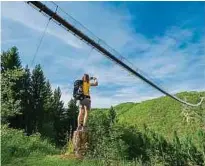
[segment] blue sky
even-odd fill
[[[180,91],[205,90],[205,2],[55,2],[63,9],[90,30],[97,36],[128,59],[147,76],[163,87],[172,94]],[[47,31],[35,60],[35,64],[41,63],[46,76],[50,80],[53,89],[60,85],[62,92],[62,98],[66,104],[72,95],[73,81],[79,78],[86,72],[99,78],[99,87],[91,89],[93,107],[109,107],[124,102],[132,101],[137,102],[163,95],[140,80],[132,76],[96,51],[91,48],[75,37],[54,23],[50,21]],[[48,19],[35,10],[24,2],[1,2],[1,49],[6,50],[12,46],[17,46],[20,54],[23,65],[28,64],[32,69],[31,62],[39,41]],[[50,2],[46,2],[48,6],[54,9],[54,7]],[[64,16],[63,13],[58,12]]]

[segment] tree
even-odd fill
[[[18,51],[16,47],[13,47],[7,51],[2,53],[1,56],[1,78],[2,76],[1,85],[1,93],[2,113],[2,120],[5,121],[3,120],[10,122],[9,118],[21,113],[21,101],[19,97],[21,95],[20,92],[22,88],[21,87],[21,80],[24,74],[24,71],[22,70],[21,63],[19,56]]]
[[[44,104],[44,108],[46,116],[47,117],[43,120],[47,121],[51,121],[52,120],[53,112],[54,111],[53,108],[53,103],[54,97],[53,99],[53,94],[49,80],[47,80],[45,86],[45,95],[44,102],[45,100]]]
[[[36,133],[37,131],[40,132],[42,131],[44,116],[44,109],[46,94],[46,84],[44,75],[40,65],[36,65],[35,68],[32,73],[31,80],[31,94],[32,104],[31,102],[32,108],[31,114],[32,116],[32,120],[31,120],[33,124],[34,130]]]
[[[61,100],[61,91],[59,87],[58,88],[54,90],[53,106],[54,112],[54,121],[53,126],[54,124],[55,137],[55,141],[57,145],[64,145],[65,143],[65,130],[63,124],[64,109],[63,107],[64,103]]]
[[[76,101],[73,99],[71,99],[68,104],[67,115],[67,123],[69,123],[69,130],[70,128],[72,133],[69,134],[73,135],[72,134],[75,130],[77,127],[77,122],[78,112],[79,112],[78,108],[76,104]]]
[[[18,51],[19,50],[15,47],[13,47],[7,51],[2,53],[1,56],[1,72],[3,72],[7,70],[11,70],[19,68],[22,68],[20,59]]]
[[[108,114],[108,117],[110,121],[110,124],[114,124],[116,120],[116,113],[113,107],[111,105],[111,109],[110,107]]]
[[[54,98],[53,94],[49,80],[47,80],[45,86],[45,90],[44,107],[43,105],[44,109],[44,115],[43,126],[42,135],[43,135],[50,138],[52,140],[54,140],[55,135],[54,124],[53,126],[54,120],[54,114],[55,108],[53,107],[55,107],[53,103],[54,103]]]
[[[31,90],[31,74],[29,69],[28,66],[26,66],[24,75],[23,76],[21,83],[22,83],[22,87],[21,94],[20,98],[21,98],[22,115],[20,118],[23,124],[22,125],[24,126],[22,126],[27,134],[31,134],[32,132],[32,113],[32,108],[31,103],[32,105]]]
[[[47,111],[51,109],[53,107],[51,105],[53,101],[53,95],[51,87],[49,80],[47,80],[45,86],[45,90],[46,98],[45,99],[46,103],[45,101],[45,106],[44,106]]]
[[[16,97],[16,92],[13,90],[16,85],[16,82],[22,77],[23,73],[23,71],[19,69],[14,69],[16,70],[8,70],[5,72],[1,74],[1,110],[2,122],[7,122],[9,118],[16,115],[16,114],[20,114],[21,107],[20,102],[20,100],[16,100],[15,95]]]
[[[20,114],[14,116],[9,119],[10,125],[10,127],[24,129],[26,133],[31,134],[32,132],[32,125],[30,119],[33,117],[30,115],[31,109],[32,111],[31,102],[31,90],[30,86],[31,82],[31,75],[27,65],[25,69],[21,69],[23,70],[23,74],[22,76],[16,83],[15,95],[16,99],[20,101]]]

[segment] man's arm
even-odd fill
[[[90,86],[98,86],[98,82],[97,78],[93,78],[94,82],[95,83],[90,83]]]

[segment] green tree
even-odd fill
[[[1,56],[1,72],[3,72],[7,70],[11,70],[19,68],[22,68],[20,59],[18,51],[19,50],[15,47],[13,47],[7,51],[2,53]]]
[[[34,128],[33,129],[36,133],[37,131],[41,133],[43,125],[44,115],[44,109],[46,94],[46,83],[43,71],[42,70],[40,65],[36,65],[34,70],[32,71],[31,82],[31,94],[32,104],[31,102],[32,108],[32,113],[31,111],[32,119],[32,124]]]
[[[21,86],[21,80],[24,74],[24,71],[22,70],[21,63],[19,56],[18,51],[16,47],[12,47],[12,48],[5,52],[1,53],[1,79],[2,77],[1,84],[1,92],[2,112],[2,117],[5,117],[1,120],[5,120],[12,124],[12,122],[10,118],[14,117],[21,113],[21,99],[18,97],[22,95],[21,94],[22,87]]]
[[[27,134],[31,134],[32,132],[32,113],[32,108],[31,103],[32,105],[31,90],[31,74],[29,69],[28,66],[26,66],[24,76],[23,74],[22,83],[22,87],[21,94],[20,99],[21,97],[22,114],[20,118],[21,122],[22,120],[24,130]]]
[[[20,114],[14,116],[9,119],[10,125],[10,127],[18,128],[23,129],[28,133],[32,133],[28,131],[31,127],[30,120],[31,102],[30,87],[31,80],[30,76],[30,72],[28,68],[28,66],[27,65],[25,69],[22,69],[23,73],[22,77],[16,82],[16,85],[14,91],[16,99],[20,101]]]
[[[59,87],[58,88],[54,90],[54,98],[53,103],[54,115],[53,113],[54,117],[54,121],[53,126],[54,124],[55,137],[55,141],[57,145],[64,145],[65,143],[65,132],[66,132],[63,125],[64,110],[64,104],[61,100],[61,91]]]
[[[54,98],[53,94],[49,80],[46,81],[45,90],[44,107],[44,115],[43,128],[42,135],[43,135],[50,138],[52,140],[54,140],[55,135],[54,130],[53,124],[54,122],[54,113],[55,109],[53,104],[54,102]]]
[[[1,74],[1,112],[2,122],[8,122],[8,118],[9,118],[16,115],[16,114],[20,114],[21,107],[20,100],[17,100],[15,96],[16,96],[16,92],[14,91],[14,87],[15,87],[18,80],[22,77],[23,73],[23,71],[19,69],[15,69],[13,70],[8,70]]]
[[[74,131],[75,129],[76,131],[77,125],[77,120],[79,109],[78,111],[78,106],[76,105],[76,101],[73,99],[71,99],[68,104],[67,113],[66,123],[70,124],[69,125],[69,130],[70,128],[69,132],[71,130],[72,133],[71,132],[71,136]]]
[[[45,86],[45,99],[44,108],[45,112],[47,115],[45,119],[46,120],[50,121],[52,117],[53,108],[52,104],[54,99],[53,98],[53,93],[51,88],[51,84],[50,84],[49,80],[47,80]]]
[[[108,117],[110,121],[110,123],[111,125],[115,123],[116,117],[116,113],[113,107],[111,105],[111,107],[108,112]]]

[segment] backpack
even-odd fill
[[[74,83],[73,96],[75,100],[80,100],[84,99],[83,88],[83,81],[81,80],[76,80]]]

